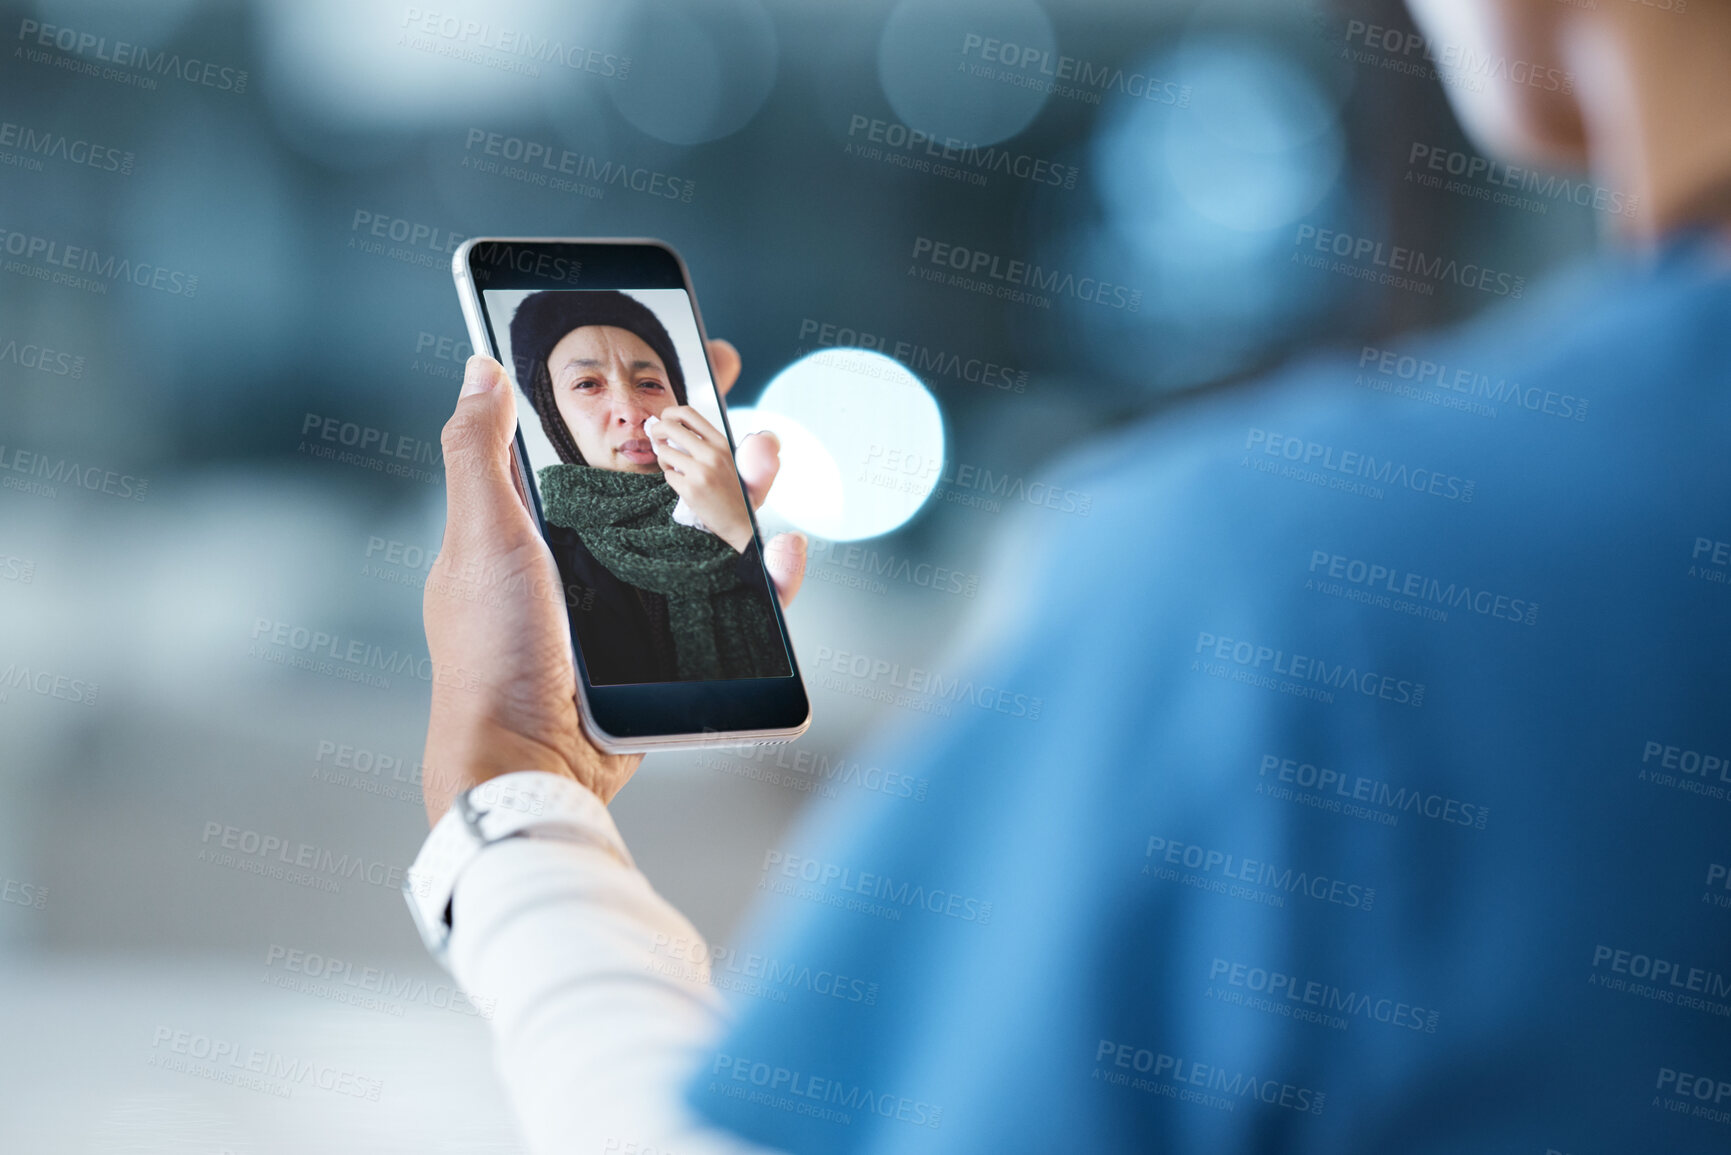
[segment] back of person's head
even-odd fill
[[[1636,232],[1655,233],[1686,218],[1727,215],[1731,178],[1731,2],[1721,0],[1405,0],[1424,38],[1423,54],[1432,61],[1464,129],[1486,153],[1509,163],[1593,170],[1645,202],[1645,211],[1625,223]]]

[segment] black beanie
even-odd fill
[[[678,405],[688,404],[682,369],[669,334],[654,313],[640,301],[614,290],[554,290],[532,293],[521,302],[510,324],[512,356],[517,376],[541,420],[543,430],[565,464],[586,464],[556,405],[547,360],[556,344],[572,331],[585,326],[610,326],[627,330],[643,340],[662,361]]]

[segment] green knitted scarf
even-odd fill
[[[679,497],[662,475],[607,470],[580,464],[565,463],[546,466],[538,472],[544,516],[548,522],[574,530],[595,559],[622,582],[665,597],[680,680],[712,680],[742,677],[786,676],[791,673],[771,607],[762,591],[738,582],[738,553],[722,537],[672,521],[671,513]]]

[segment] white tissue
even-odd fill
[[[674,521],[704,532],[712,532],[691,509],[682,495],[671,512],[671,516]],[[656,416],[650,416],[644,423],[645,436],[650,436],[652,427],[662,420]],[[677,450],[683,448],[669,436],[666,443]]]

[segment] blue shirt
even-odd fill
[[[1515,1153],[1731,1151],[1731,359],[1731,275],[1702,237],[1683,237],[1648,264],[1612,258],[1457,332],[1306,361],[1264,383],[1227,390],[1139,424],[1067,458],[1062,484],[1087,496],[1085,515],[1031,508],[983,579],[1016,591],[981,610],[997,633],[956,668],[879,678],[948,717],[919,712],[857,756],[862,764],[927,781],[923,798],[846,789],[767,855],[757,919],[759,993],[687,1091],[700,1113],[740,1134],[797,1151]]]

